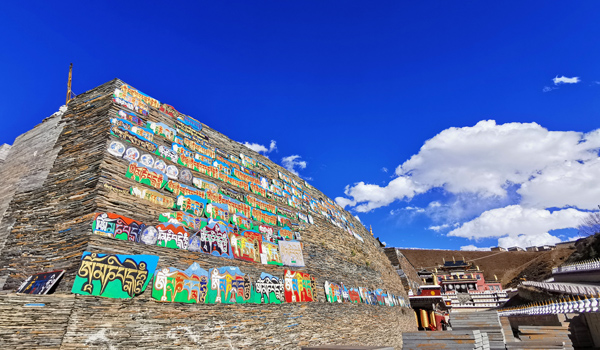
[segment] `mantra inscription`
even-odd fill
[[[143,292],[152,277],[159,257],[150,255],[119,255],[84,252],[82,256],[81,263],[76,275],[72,290],[73,293],[86,295],[90,295],[114,298],[131,298]]]

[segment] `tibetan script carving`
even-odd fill
[[[233,258],[231,248],[229,237],[229,230],[227,224],[217,221],[208,224],[199,231],[198,235],[200,238],[202,252],[220,257]]]
[[[279,252],[279,248],[277,243],[273,243],[268,241],[263,241],[262,244],[262,251],[265,256],[266,254],[266,260],[267,264],[272,265],[282,266],[283,264],[281,260],[281,256]]]
[[[157,270],[154,279],[152,297],[157,300],[163,302],[204,303],[206,302],[209,278],[208,272],[200,267],[195,261],[189,268],[184,271],[171,267]]]
[[[283,264],[289,266],[305,266],[304,263],[302,251],[302,246],[300,242],[294,241],[279,241],[280,252]]]
[[[262,236],[260,233],[252,231],[245,231],[240,235],[230,232],[230,237],[231,245],[234,257],[235,258],[252,262],[261,263],[260,254],[262,253],[261,248]]]
[[[298,272],[289,270],[285,270],[284,273],[285,298],[288,303],[295,302],[307,302],[316,301],[316,283],[313,277],[306,273]]]
[[[197,231],[203,228],[207,223],[207,219],[196,216],[195,215],[180,211],[172,212],[160,214],[159,219],[160,222],[170,222],[180,224],[193,231]]]
[[[140,187],[132,186],[130,189],[130,194],[142,199],[146,200],[163,207],[168,208],[173,208],[175,204],[175,200],[173,198],[166,196],[160,192]]]
[[[138,221],[112,213],[97,213],[93,222],[92,223],[92,230],[94,234],[105,236],[122,240],[126,240],[130,241],[139,242],[140,236],[145,226],[142,222]]]
[[[168,180],[166,174],[156,169],[146,167],[142,165],[135,161],[133,161],[129,164],[126,176],[127,177],[143,184],[149,185],[156,188],[160,189],[165,186]]]
[[[156,228],[158,231],[158,236],[157,245],[162,247],[166,247],[176,249],[180,249],[187,250],[189,242],[190,235],[187,231],[184,226],[172,223],[162,223],[156,226]]]
[[[238,267],[228,266],[229,267],[214,268],[210,270],[210,286],[208,294],[208,303],[224,303],[228,304],[233,303],[247,303],[251,301],[252,294],[252,284],[248,276],[242,273]]]
[[[93,253],[85,251],[82,256],[81,264],[77,272],[75,280],[73,285],[72,292],[77,294],[98,296],[114,298],[131,298],[143,292],[153,275],[158,261],[158,257],[153,255],[120,255]]]
[[[255,283],[255,290],[258,295],[260,295],[260,299],[261,303],[270,304],[279,304],[285,302],[284,283],[282,279],[271,275],[266,273],[261,273],[260,277]]]

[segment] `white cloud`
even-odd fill
[[[258,153],[265,155],[277,150],[276,141],[272,139],[268,148],[265,146],[257,143],[253,143],[245,142],[241,144],[245,146],[248,148],[253,150]]]
[[[597,160],[600,146],[600,133],[596,131],[587,134],[571,131],[550,131],[535,123],[510,123],[498,125],[492,120],[478,122],[474,127],[452,128],[444,130],[425,143],[418,153],[396,168],[397,177],[384,186],[359,182],[346,188],[345,194],[357,204],[348,203],[357,211],[366,212],[387,205],[397,200],[408,200],[433,188],[442,188],[447,193],[459,195],[474,194],[480,199],[491,198],[498,198],[497,203],[507,196],[507,188],[511,185],[527,184],[538,177],[541,187],[543,181],[552,181],[551,177],[543,178],[545,171],[552,172],[554,168],[567,170],[569,162],[580,162],[587,166],[586,173],[596,174],[596,168],[592,161]],[[577,193],[568,196],[570,205],[578,206]],[[541,200],[536,202],[535,198],[529,198],[525,205],[544,205]],[[535,189],[522,190],[522,195],[533,194]],[[585,207],[590,206],[586,195],[581,203]]]
[[[460,250],[465,251],[489,251],[492,249],[489,247],[477,247],[474,245],[465,245],[467,246],[462,246],[461,245]]]
[[[507,248],[518,246],[522,248],[526,248],[532,246],[550,245],[554,245],[562,240],[557,237],[553,236],[548,233],[544,233],[533,236],[531,235],[522,235],[503,237],[498,240],[498,246],[502,247]]]
[[[575,161],[568,161],[547,167],[542,173],[531,180],[523,184],[521,188],[517,191],[522,197],[521,204],[525,206],[542,208],[575,206],[581,209],[596,210],[599,203],[600,193],[600,186],[598,186],[598,179],[600,179],[600,157],[583,163]]]
[[[362,223],[358,215],[354,215],[354,216],[358,221],[358,222]]]
[[[453,228],[460,226],[460,223],[456,222],[457,223],[450,224],[448,223],[440,225],[433,225],[428,227],[427,229],[432,230],[438,232],[452,227]]]
[[[405,210],[412,211],[416,213],[424,213],[425,211],[425,209],[424,208],[408,206],[404,208]]]
[[[301,156],[297,155],[290,155],[292,156],[283,157],[282,160],[282,166],[292,173],[293,173],[298,176],[300,176],[297,170],[298,169],[305,169],[307,165],[307,162],[305,161],[300,160]]]
[[[543,92],[547,92],[558,89],[558,87],[544,86],[542,90]]]
[[[348,199],[344,197],[336,197],[335,200],[337,204],[344,208],[347,206],[352,206],[356,205],[356,202],[352,200]]]
[[[554,230],[568,228],[576,228],[589,213],[570,208],[551,212],[545,209],[525,208],[519,205],[513,205],[505,207],[489,210],[483,213],[478,217],[449,232],[448,236],[464,237],[470,239],[478,239],[492,237],[499,237],[498,246],[508,247],[517,245],[523,247],[534,245],[553,244],[560,242],[559,238],[551,235],[547,232]]]
[[[442,224],[444,225],[433,226],[429,226],[428,229],[433,231],[438,232],[442,230],[450,227],[450,224]]]
[[[556,76],[553,80],[554,84],[557,85],[564,83],[572,84],[577,83],[579,83],[581,80],[577,77],[570,78],[563,76],[560,77]]]
[[[353,198],[354,204],[364,202],[354,207],[354,210],[361,212],[368,212],[376,208],[388,205],[396,200],[403,199],[411,199],[417,193],[423,192],[420,187],[416,184],[408,176],[401,176],[392,180],[387,186],[383,187],[373,184],[366,184],[363,182],[356,183],[351,187],[347,185],[345,192],[346,195]]]
[[[381,170],[386,173],[388,172],[388,168],[384,167],[381,169]]]

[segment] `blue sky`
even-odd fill
[[[152,2],[97,2],[93,4],[57,2],[5,3],[0,30],[3,46],[0,57],[3,132],[0,143],[12,143],[15,137],[36,125],[64,104],[68,63],[74,62],[73,92],[80,93],[116,77],[241,142],[263,145],[271,160],[291,166],[325,194],[343,204],[384,241],[393,246],[456,249],[467,246],[524,245],[557,242],[577,235],[575,228],[587,211],[596,208],[600,191],[594,180],[600,174],[598,116],[600,109],[600,47],[595,39],[600,33],[600,3],[594,1],[462,2],[354,1],[201,1],[160,6]]]

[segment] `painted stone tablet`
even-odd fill
[[[296,266],[300,267],[305,266],[303,258],[302,250],[302,246],[300,242],[294,241],[279,241],[280,252],[283,264],[287,266]]]
[[[230,233],[230,238],[232,250],[234,258],[257,263],[261,262],[260,256],[262,252],[262,235],[257,232],[247,230],[240,234]]]
[[[179,171],[177,167],[173,165],[168,165],[166,168],[166,174],[168,178],[177,180],[179,175]]]
[[[142,154],[139,160],[139,163],[147,167],[151,167],[150,168],[154,167],[154,159],[151,155],[147,154]]]
[[[172,267],[157,269],[155,274],[152,293],[152,297],[156,300],[163,302],[171,302],[198,303],[202,304],[206,302],[207,291],[209,280],[208,272],[200,267],[198,263],[194,262],[189,268],[183,271]]]
[[[86,251],[82,254],[81,264],[76,274],[72,289],[72,293],[84,295],[89,295],[113,298],[118,298],[129,299],[142,293],[146,288],[153,275],[160,257],[152,255],[125,255],[93,253]]]
[[[128,148],[127,148],[123,155],[123,158],[129,161],[136,161],[139,159],[140,153],[135,147],[130,147]]]
[[[231,246],[229,238],[229,229],[227,224],[217,221],[213,221],[201,229],[198,234],[200,236],[202,251],[204,253],[213,255],[218,257],[233,258]]]
[[[306,273],[289,270],[284,270],[284,280],[285,298],[288,303],[295,302],[307,302],[316,301],[316,297],[315,293],[316,289],[316,283],[313,277]]]
[[[158,235],[157,246],[166,247],[174,249],[180,249],[187,250],[189,242],[190,235],[187,231],[184,226],[172,223],[162,223],[157,225]]]
[[[112,140],[114,141],[111,141],[107,150],[111,154],[118,157],[122,157],[126,149],[122,142]]]
[[[179,176],[179,180],[184,183],[190,185],[192,184],[193,177],[191,171],[188,169],[183,169],[180,174]]]
[[[159,159],[155,160],[154,168],[162,172],[165,172],[166,170],[167,165],[166,164],[163,160]]]
[[[255,281],[255,289],[256,293],[260,296],[261,303],[268,304],[280,304],[285,302],[284,283],[282,279],[269,274],[262,272],[260,278]]]
[[[47,294],[63,275],[66,270],[59,270],[55,271],[40,273],[29,276],[20,286],[16,291],[16,293],[33,294]]]
[[[251,302],[252,292],[252,284],[248,275],[242,273],[238,267],[232,266],[225,267],[210,269],[210,280],[207,303],[222,303],[226,304],[241,303],[241,304]]]
[[[142,232],[141,239],[140,237],[140,242],[141,242],[147,245],[156,245],[158,238],[158,230],[153,226],[147,226]]]
[[[136,220],[112,213],[97,213],[93,222],[92,223],[92,230],[94,234],[105,236],[122,240],[127,240],[137,242],[139,242],[141,232],[142,232],[145,226],[142,222]]]

